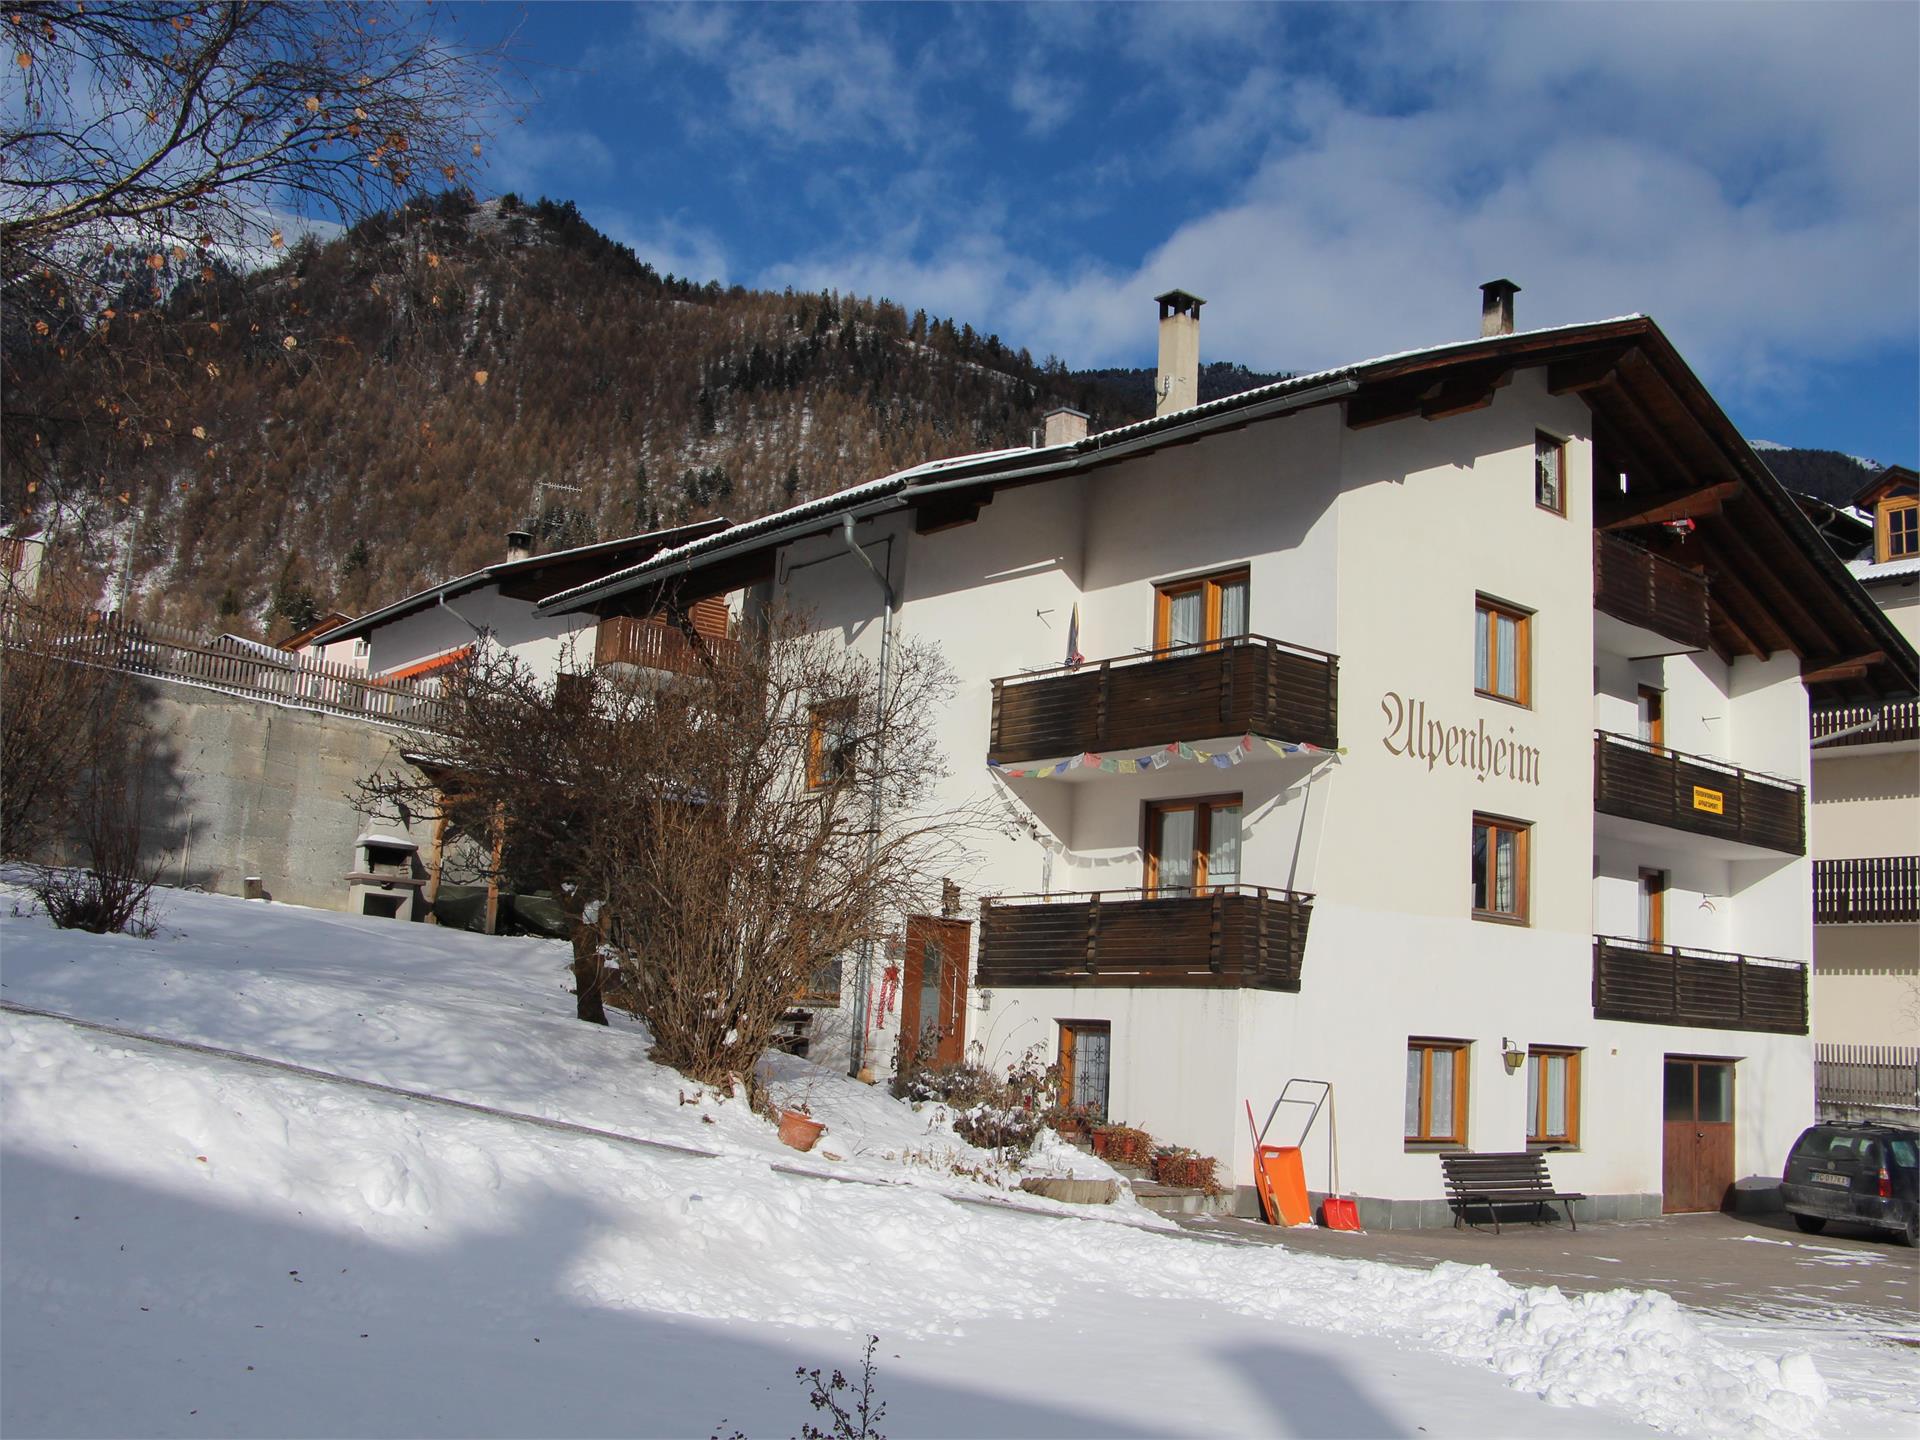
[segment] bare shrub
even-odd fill
[[[57,927],[100,933],[152,934],[155,921],[152,896],[165,856],[142,859],[142,834],[145,805],[145,767],[136,745],[127,745],[127,764],[109,766],[84,778],[76,806],[74,839],[84,865],[77,867],[38,866],[30,886]]]
[[[908,642],[897,647],[884,686],[872,662],[780,615],[757,620],[723,659],[686,627],[704,662],[696,674],[618,680],[603,669],[545,687],[509,656],[483,646],[453,691],[444,734],[419,737],[411,754],[420,772],[379,775],[362,788],[368,808],[442,814],[484,843],[491,873],[541,876],[575,923],[575,974],[582,1018],[603,1018],[601,967],[617,965],[619,1000],[652,1029],[655,1059],[707,1084],[756,1086],[753,1065],[822,964],[882,935],[936,887],[963,818],[924,809],[941,769],[930,725],[952,682],[936,651]],[[823,716],[831,719],[832,764],[821,764]]]

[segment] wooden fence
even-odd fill
[[[61,612],[10,606],[0,618],[0,643],[7,648],[129,673],[178,681],[247,697],[420,729],[433,729],[444,716],[443,674],[385,680],[315,658],[295,657],[227,635],[207,640],[178,627],[111,614]]]
[[[1920,1110],[1920,1047],[1821,1043],[1816,1045],[1816,1100],[1822,1106],[1866,1106]]]

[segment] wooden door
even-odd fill
[[[1734,1182],[1734,1063],[1723,1060],[1668,1056],[1665,1061],[1663,1112],[1663,1213],[1677,1213],[1721,1210]]]
[[[930,1063],[943,1066],[959,1064],[964,1055],[964,1007],[970,951],[971,922],[912,916],[907,921],[901,984],[901,1025],[896,1072],[904,1076],[923,1056]]]

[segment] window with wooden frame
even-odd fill
[[[849,699],[821,704],[811,708],[807,756],[807,781],[809,790],[823,790],[845,782],[853,776],[856,742],[856,708],[854,702]]]
[[[1197,578],[1163,583],[1156,586],[1154,649],[1202,644],[1240,637],[1249,634],[1249,573],[1245,568]]]
[[[1531,825],[1521,821],[1477,814],[1473,817],[1472,854],[1473,918],[1524,924],[1528,921],[1529,859]]]
[[[1563,516],[1566,512],[1565,486],[1566,464],[1566,445],[1563,440],[1543,432],[1536,432],[1535,451],[1535,497],[1537,506]]]
[[[1637,688],[1637,719],[1639,738],[1657,752],[1664,747],[1664,692],[1656,687],[1642,685]]]
[[[1410,1038],[1407,1051],[1404,1138],[1408,1145],[1440,1144],[1464,1146],[1467,1138],[1468,1041]]]
[[[1151,802],[1146,805],[1144,889],[1149,896],[1209,893],[1210,889],[1238,884],[1241,865],[1241,795],[1234,794]]]
[[[1577,1146],[1579,1137],[1580,1077],[1581,1053],[1577,1048],[1529,1047],[1526,1070],[1528,1093],[1527,1142],[1530,1146]]]
[[[1483,595],[1476,597],[1475,630],[1475,687],[1480,695],[1530,706],[1531,613]]]
[[[1640,937],[1651,950],[1659,950],[1664,944],[1665,917],[1668,876],[1664,870],[1643,868],[1639,872],[1639,923]]]
[[[1920,557],[1920,497],[1910,495],[1883,498],[1876,506],[1875,531],[1875,559],[1880,563]]]
[[[1081,1021],[1059,1021],[1059,1100],[1062,1108],[1097,1123],[1107,1120],[1111,1051],[1111,1027],[1109,1022]]]

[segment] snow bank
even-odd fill
[[[1640,1426],[1687,1434],[1804,1435],[1824,1422],[1828,1396],[1810,1360],[1719,1342],[1664,1295],[1517,1289],[1484,1267],[1422,1271],[1012,1211],[993,1189],[955,1174],[972,1162],[949,1128],[870,1089],[783,1059],[771,1065],[775,1085],[810,1085],[809,1104],[831,1127],[816,1157],[782,1150],[767,1123],[644,1062],[633,1028],[600,1031],[571,1020],[563,948],[194,896],[172,896],[162,937],[148,942],[52,933],[37,919],[0,920],[6,1000],[715,1151],[710,1159],[573,1135],[0,1011],[0,1079],[4,1092],[5,1433],[687,1433],[726,1415],[763,1433],[793,1429],[792,1365],[851,1362],[870,1331],[887,1347],[895,1433],[1614,1433]],[[1057,1214],[1127,1220],[1107,1207],[1054,1207]],[[775,1165],[875,1183],[825,1185]],[[1075,1152],[1042,1152],[1041,1164],[1097,1164]],[[614,1378],[645,1371],[644,1402]]]

